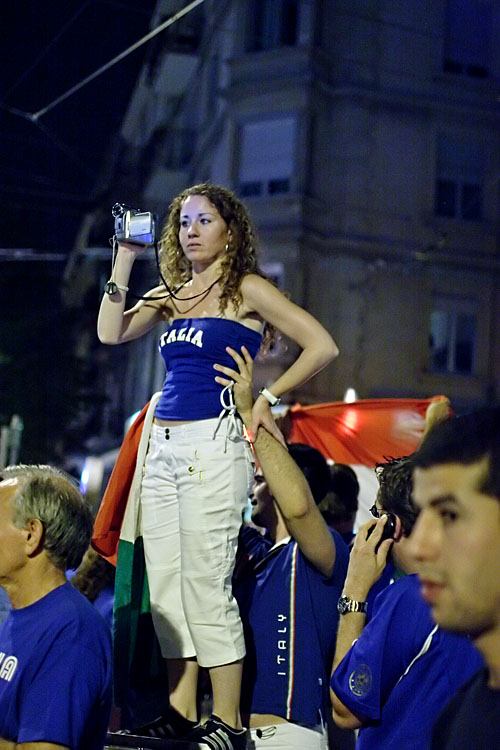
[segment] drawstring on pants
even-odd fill
[[[222,407],[213,435],[214,440],[216,436],[223,419],[227,417],[225,441],[224,446],[224,452],[227,453],[227,441],[233,434],[238,435],[240,434],[238,423],[236,417],[236,405],[234,401],[233,389],[234,383],[232,382],[223,388],[220,394],[220,400]],[[227,399],[228,403],[226,403],[226,395]]]

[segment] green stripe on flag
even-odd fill
[[[134,700],[141,704],[147,704],[150,699],[158,704],[158,693],[163,703],[162,708],[167,701],[167,677],[165,661],[161,655],[160,647],[154,631],[150,605],[149,589],[145,564],[142,536],[138,538],[132,543],[121,539],[119,543],[115,583],[114,608],[114,703],[122,708],[131,702],[131,689],[134,694]]]

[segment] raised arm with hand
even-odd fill
[[[331,576],[335,562],[335,547],[332,536],[312,497],[307,480],[284,446],[265,429],[258,429],[257,434],[253,436],[253,446],[264,477],[284,519],[290,534],[298,544],[301,551],[314,566],[326,576]],[[216,376],[216,381],[224,386],[234,382],[233,390],[235,401],[238,411],[247,429],[251,429],[253,400],[251,388],[253,363],[248,351],[243,346],[240,354],[228,347],[227,351],[235,360],[238,370],[214,364],[215,369],[223,373],[226,377]]]
[[[365,602],[372,587],[378,580],[385,568],[388,554],[393,542],[390,538],[380,543],[384,526],[387,520],[387,515],[383,515],[376,523],[369,521],[358,530],[351,553],[346,579],[344,584],[343,595],[357,602]],[[366,623],[366,613],[360,612],[347,612],[340,617],[333,663],[332,668],[332,674],[348,652],[356,639],[358,639],[363,631]],[[330,687],[334,719],[339,727],[353,729],[359,727],[363,722],[362,718],[355,715],[341,702]],[[367,537],[368,532],[373,526],[373,532]]]
[[[145,246],[129,243],[119,243],[112,274],[112,279],[117,286],[117,291],[113,294],[104,293],[100,306],[97,329],[99,340],[106,344],[119,344],[136,338],[154,327],[163,317],[159,303],[155,300],[141,300],[129,310],[125,311],[127,289],[132,267],[137,257],[147,250]],[[154,296],[166,290],[161,286],[152,290],[148,294]]]
[[[268,281],[254,274],[250,274],[242,280],[241,288],[245,306],[249,312],[258,314],[263,320],[268,322],[299,346],[301,351],[298,357],[286,371],[273,383],[268,385],[268,389],[277,397],[300,386],[321,370],[338,355],[338,348],[327,330],[310,313],[293,303]],[[259,396],[254,403],[251,430],[256,433],[258,426],[262,424],[279,439],[270,411],[270,405],[264,396]]]

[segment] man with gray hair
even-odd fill
[[[19,466],[3,468],[0,478],[0,584],[6,591],[12,608],[0,629],[0,750],[60,750],[68,747],[74,750],[101,750],[104,744],[111,705],[111,649],[109,627],[92,606],[66,579],[66,570],[77,567],[89,545],[93,519],[83,497],[70,479],[63,472],[48,466]]]

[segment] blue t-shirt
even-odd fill
[[[496,750],[500,750],[500,690],[490,688],[488,684],[489,674],[487,668],[483,668],[464,686],[460,690],[441,713],[433,728],[431,750]]]
[[[247,655],[245,659],[242,687],[242,713],[275,714],[288,720],[310,726],[316,725],[329,708],[328,681],[338,621],[337,602],[342,590],[348,563],[348,549],[338,533],[332,530],[336,549],[336,559],[332,575],[327,579],[305,558],[294,539],[270,549],[270,542],[251,527],[243,527],[240,533],[240,545],[250,558],[250,569],[233,583],[235,595],[238,601],[245,631]]]
[[[162,393],[155,412],[157,418],[169,420],[194,420],[215,418],[221,413],[222,407],[220,397],[223,387],[216,382],[215,378],[219,373],[212,368],[215,363],[233,368],[237,366],[226,350],[227,345],[240,353],[243,344],[254,359],[262,341],[261,334],[236,321],[223,318],[190,318],[175,320],[169,328],[160,338],[159,348],[167,369],[167,374],[163,386]]]
[[[6,618],[10,610],[10,603],[7,595],[4,589],[0,587],[0,626]]]
[[[111,639],[109,627],[90,603],[69,583],[65,583],[33,604],[19,609],[12,609],[0,629],[0,737],[18,743],[44,741],[68,746],[73,750],[102,750],[108,725],[111,706]]]
[[[427,651],[416,659],[435,626],[429,607],[420,594],[420,586],[417,575],[409,575],[388,586],[376,598],[372,618],[333,674],[331,684],[334,692],[350,711],[369,719],[360,730],[356,750],[379,748],[386,750],[422,750],[429,746],[433,723],[450,698],[481,666],[482,658],[466,637],[436,629]]]

